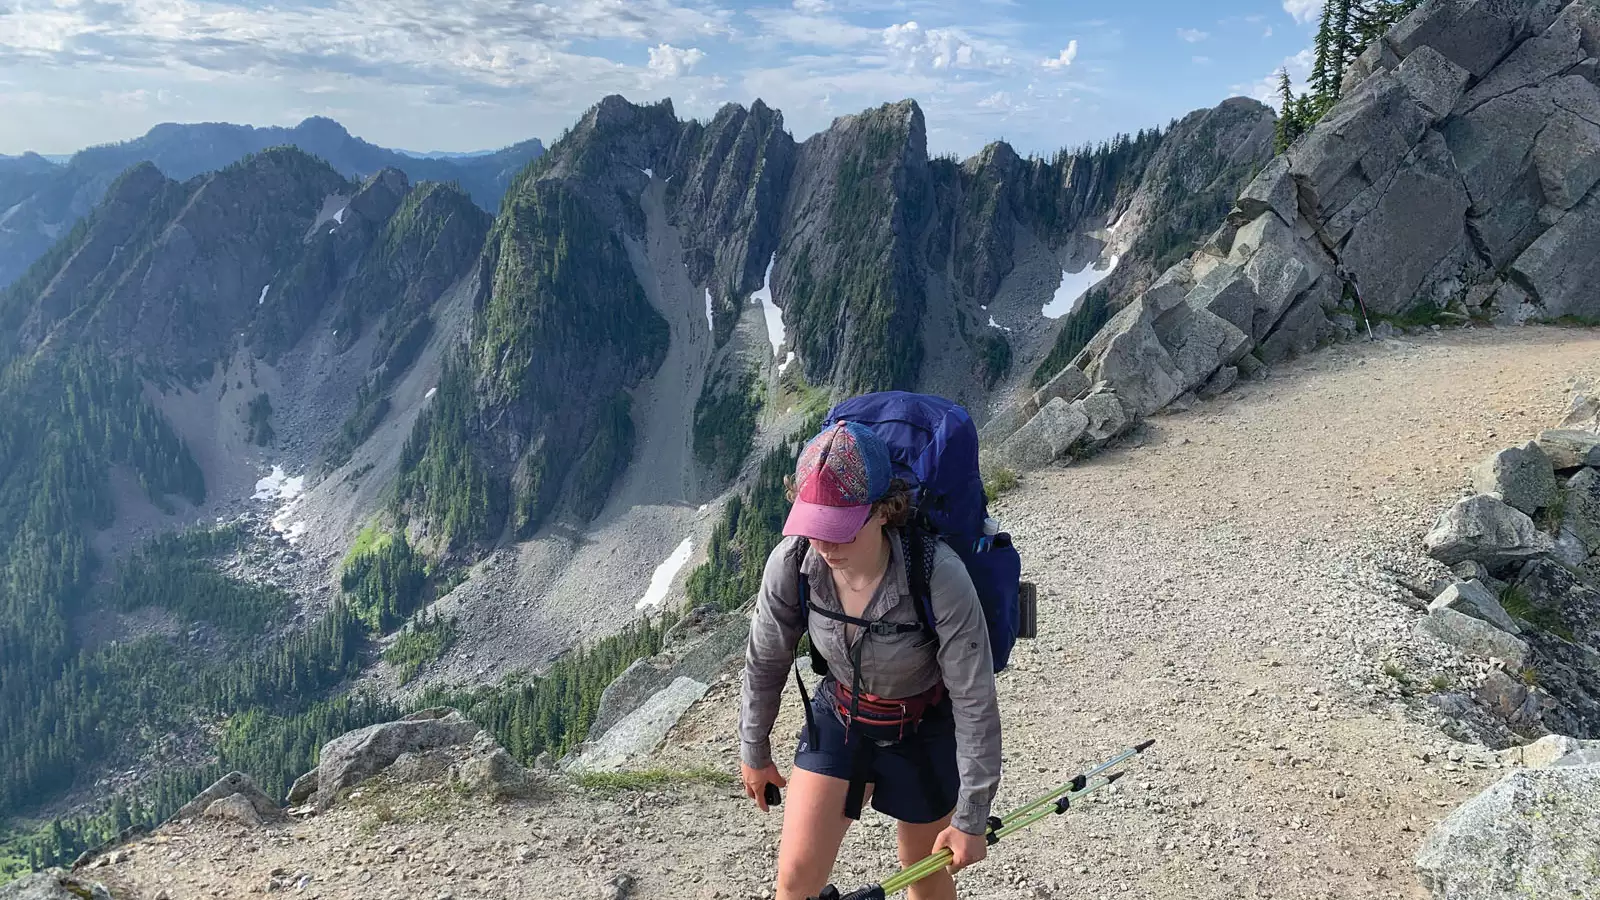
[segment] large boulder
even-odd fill
[[[433,708],[409,715],[398,721],[374,725],[345,734],[329,742],[322,748],[317,769],[296,781],[288,798],[292,805],[312,800],[318,810],[326,810],[336,802],[342,792],[385,770],[403,754],[420,754],[437,749],[470,745],[482,729],[453,709]]]
[[[999,456],[1015,468],[1026,470],[1041,467],[1067,454],[1070,448],[1080,440],[1090,423],[1084,412],[1058,397],[1048,403],[1026,424],[1013,433],[999,448]]]
[[[1533,296],[1547,318],[1573,316],[1588,320],[1600,319],[1600,223],[1600,193],[1592,192],[1586,199],[1567,212],[1527,247],[1515,260],[1511,270],[1532,288]]]
[[[1528,898],[1574,898],[1592,896],[1600,868],[1600,802],[1600,764],[1516,770],[1450,814],[1427,837],[1415,861],[1420,879],[1436,900],[1524,900]]]
[[[1298,214],[1297,193],[1290,169],[1288,156],[1280,154],[1270,161],[1237,198],[1234,211],[1228,216],[1228,223],[1236,229],[1268,212],[1276,213],[1284,222],[1293,222]],[[1231,248],[1232,238],[1230,234],[1226,245],[1217,247],[1225,253]]]
[[[1158,411],[1184,392],[1183,377],[1155,332],[1154,323],[1163,310],[1150,291],[1145,293],[1112,317],[1085,349],[1086,373],[1092,379],[1109,383],[1135,416],[1143,417]]]
[[[215,801],[206,808],[203,814],[204,818],[228,821],[249,827],[256,827],[263,824],[263,819],[253,804],[241,794],[234,795]]]
[[[1540,509],[1551,505],[1557,498],[1557,486],[1552,463],[1535,442],[1530,442],[1523,447],[1506,449],[1489,456],[1473,470],[1474,487],[1481,493],[1497,497],[1509,505],[1531,516]]]
[[[1041,409],[1053,399],[1061,398],[1070,402],[1082,396],[1089,388],[1089,381],[1080,369],[1070,365],[1065,367],[1042,386],[1032,397],[1033,406],[1037,409]]]
[[[1528,662],[1529,650],[1527,642],[1480,619],[1446,608],[1432,608],[1427,617],[1418,623],[1418,630],[1462,651],[1484,659],[1497,658],[1512,670],[1519,670]]]
[[[1538,530],[1527,515],[1492,496],[1478,495],[1460,500],[1442,515],[1424,539],[1425,547],[1431,556],[1449,566],[1470,559],[1481,563],[1494,573],[1523,560],[1549,553],[1553,547],[1553,539]]]
[[[84,881],[61,868],[53,868],[34,873],[0,886],[0,900],[113,900],[113,896],[103,884]]]
[[[1481,78],[1506,56],[1520,35],[1527,4],[1510,0],[1438,0],[1423,5],[1408,15],[1391,30],[1385,39],[1402,58],[1424,46],[1431,47],[1455,64]]]
[[[1519,634],[1521,630],[1507,613],[1495,595],[1479,581],[1475,580],[1454,583],[1445,588],[1429,605],[1430,612],[1442,609],[1448,609],[1486,622],[1510,634]]]
[[[709,686],[689,678],[680,677],[610,728],[597,741],[587,742],[562,764],[567,771],[612,771],[622,769],[653,751],[690,707],[704,696]]]
[[[699,682],[710,683],[724,668],[729,659],[744,652],[750,625],[749,616],[703,608],[689,612],[673,627],[663,651],[652,658],[637,660],[607,686],[602,694],[598,710],[586,736],[587,740],[597,740],[613,726],[679,678],[686,677]]]
[[[1304,293],[1321,274],[1320,270],[1310,267],[1294,250],[1296,245],[1290,241],[1262,244],[1244,266],[1243,274],[1253,288],[1256,304],[1248,332],[1255,341],[1262,341],[1277,326],[1294,301]],[[1289,237],[1286,228],[1283,236]]]
[[[233,772],[219,779],[174,813],[172,820],[194,819],[208,814],[213,806],[224,800],[231,802],[217,807],[219,813],[212,818],[232,818],[252,824],[283,819],[285,815],[280,807],[258,787],[248,775],[240,772]],[[230,816],[227,811],[238,810],[248,806],[258,821],[251,823],[242,812],[237,816]]]
[[[1564,73],[1585,59],[1587,55],[1581,45],[1583,35],[1581,10],[1587,2],[1573,3],[1542,33],[1523,41],[1478,84],[1467,94],[1466,105],[1474,106],[1486,99],[1507,94],[1520,89],[1539,85]]]
[[[1395,70],[1395,77],[1417,102],[1435,120],[1441,119],[1450,113],[1462,95],[1471,76],[1469,72],[1452,62],[1432,47],[1423,46],[1408,55]]]
[[[1336,278],[1327,273],[1292,304],[1256,350],[1256,354],[1262,362],[1270,365],[1290,357],[1307,353],[1331,339],[1335,333],[1335,327],[1327,314],[1338,303],[1340,287]]]
[[[1083,414],[1088,423],[1082,438],[1092,446],[1102,445],[1122,432],[1130,422],[1129,417],[1115,393],[1105,390],[1098,390],[1074,402],[1072,406]]]
[[[542,784],[538,777],[515,761],[505,749],[497,745],[486,731],[475,738],[469,755],[451,767],[448,774],[450,782],[463,791],[484,796],[494,800],[532,797],[540,791]]]
[[[1600,180],[1600,125],[1564,109],[1559,109],[1538,135],[1534,148],[1534,162],[1545,198],[1559,209],[1570,209],[1578,204]]]
[[[1563,533],[1571,533],[1580,541],[1590,556],[1600,552],[1600,471],[1586,467],[1568,481],[1565,491],[1562,524]]]
[[[1542,769],[1557,765],[1584,765],[1600,762],[1600,740],[1580,740],[1557,734],[1549,734],[1528,744],[1499,751],[1496,755],[1504,762],[1534,769]]]
[[[1568,469],[1584,466],[1600,466],[1600,432],[1574,429],[1549,429],[1541,432],[1536,442],[1541,451],[1549,458],[1556,469]]]
[[[1515,598],[1526,609],[1518,614],[1544,632],[1554,634],[1568,642],[1600,649],[1600,592],[1577,573],[1552,560],[1541,559],[1525,564],[1511,587]],[[1590,686],[1600,695],[1600,651],[1589,649],[1582,656],[1593,657],[1592,665],[1578,664],[1575,668],[1589,671]]]
[[[1238,266],[1224,263],[1213,268],[1200,278],[1186,299],[1191,306],[1208,311],[1233,325],[1244,333],[1251,333],[1259,302],[1253,286]]]

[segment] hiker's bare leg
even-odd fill
[[[776,900],[804,900],[819,893],[827,883],[841,843],[851,823],[843,813],[848,784],[846,780],[822,775],[795,767],[790,775],[788,794],[784,801],[784,819],[779,851]]]
[[[902,869],[928,856],[938,835],[951,823],[948,816],[936,822],[924,824],[898,823],[898,854]],[[910,886],[908,892],[910,900],[956,900],[957,895],[953,878],[946,869],[941,869],[937,873]]]

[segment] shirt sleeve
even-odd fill
[[[796,539],[781,541],[768,557],[751,624],[743,673],[740,723],[741,759],[747,765],[759,769],[771,763],[770,732],[777,717],[783,689],[803,627],[799,603],[798,572],[793,555]]]
[[[951,824],[968,834],[984,834],[1001,773],[1001,728],[991,650],[984,613],[968,572],[957,554],[942,547],[929,582],[936,629],[940,643],[938,659],[944,682],[952,700],[961,788]]]

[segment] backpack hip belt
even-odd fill
[[[903,740],[909,727],[913,732],[928,710],[936,706],[946,698],[948,692],[941,681],[928,690],[914,696],[896,699],[879,697],[865,692],[854,692],[838,681],[834,681],[832,691],[835,711],[848,729],[855,724],[874,729],[887,728],[898,728],[897,740]]]

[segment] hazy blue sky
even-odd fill
[[[376,144],[419,150],[488,149],[536,136],[549,141],[605,93],[620,93],[636,101],[671,96],[680,116],[707,118],[720,104],[761,99],[784,112],[788,128],[803,139],[843,113],[906,97],[918,99],[927,114],[931,151],[968,154],[1001,136],[1025,152],[1044,152],[1159,123],[1238,93],[1266,98],[1271,73],[1286,62],[1303,72],[1317,0],[1225,0],[1213,3],[1143,0],[1091,3],[1060,0],[563,0],[283,0],[268,4],[230,0],[0,0],[0,153],[65,153],[90,144],[134,137],[160,121],[224,121],[288,126],[311,114],[329,115]]]

